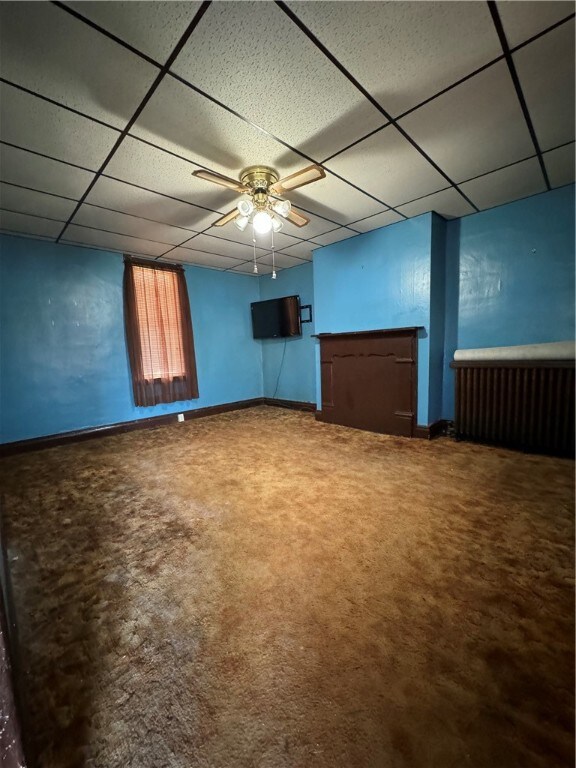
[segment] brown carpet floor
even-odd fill
[[[432,442],[395,438],[317,423],[311,415],[264,407],[8,458],[0,462],[33,741],[41,768],[342,768],[549,768],[573,766],[574,603],[573,582],[573,462],[440,439]]]

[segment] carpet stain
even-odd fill
[[[390,437],[316,422],[310,414],[260,407],[162,428],[126,434],[3,459],[0,465],[32,742],[40,768],[484,768],[561,768],[573,765],[574,679],[573,462],[440,439],[431,442]]]

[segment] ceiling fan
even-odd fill
[[[326,177],[324,169],[316,165],[311,165],[280,180],[276,170],[266,166],[251,166],[242,171],[238,181],[208,170],[198,170],[193,172],[194,176],[217,184],[243,194],[235,208],[214,222],[214,226],[223,226],[232,220],[240,231],[244,231],[250,221],[256,234],[264,234],[278,231],[283,227],[282,219],[286,219],[301,228],[309,223],[310,219],[292,207],[290,201],[281,198],[285,193]]]

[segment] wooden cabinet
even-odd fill
[[[416,419],[417,365],[417,328],[394,329],[336,334],[319,334],[320,345],[322,408],[318,418],[324,421],[381,433],[410,437],[414,435]]]

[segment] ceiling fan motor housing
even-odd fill
[[[245,169],[240,176],[241,183],[251,189],[253,193],[266,193],[269,187],[278,181],[279,177],[277,172],[272,168],[265,166],[252,166]]]

